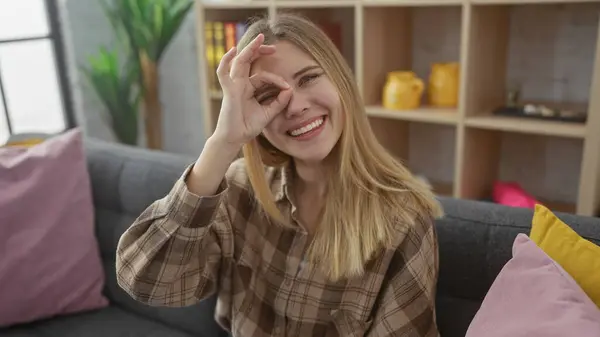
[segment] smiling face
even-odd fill
[[[319,162],[327,157],[339,139],[342,132],[342,116],[341,102],[336,88],[313,58],[289,42],[283,41],[275,43],[277,50],[274,54],[261,57],[253,63],[251,75],[264,71],[273,73],[282,77],[294,90],[286,108],[272,120],[263,131],[263,135],[273,146],[297,160],[309,163]],[[278,89],[270,86],[257,89],[255,96],[259,103],[267,104],[277,96]]]

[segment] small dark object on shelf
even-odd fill
[[[581,112],[570,110],[553,109],[543,105],[528,104],[521,106],[513,106],[515,107],[504,106],[497,108],[493,111],[494,115],[514,117],[530,118],[544,120],[560,121],[578,123],[586,123],[587,119],[587,115],[585,112]]]

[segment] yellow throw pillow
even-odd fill
[[[558,218],[548,209],[541,205],[537,204],[535,208],[530,236],[531,240],[535,242],[546,254],[565,269],[577,282],[594,303],[600,308],[600,247],[582,237],[566,224]]]

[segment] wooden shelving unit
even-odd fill
[[[600,0],[559,1],[554,0],[222,0],[196,0],[200,73],[205,119],[205,133],[207,137],[214,131],[222,96],[208,86],[210,75],[204,41],[204,22],[209,21],[243,20],[256,14],[274,16],[284,11],[301,12],[316,20],[327,18],[342,25],[342,53],[353,70],[364,99],[371,123],[382,143],[414,171],[427,177],[439,194],[470,199],[489,199],[495,180],[516,181],[537,198],[555,210],[587,215],[599,215],[600,207],[600,95],[591,93],[600,93]],[[412,70],[427,83],[431,63],[455,61],[460,63],[460,86],[459,103],[456,108],[429,107],[425,93],[422,107],[412,111],[398,111],[382,108],[381,98],[387,72],[397,70]],[[521,84],[523,101],[540,100],[557,105],[574,104],[588,110],[587,122],[583,124],[494,116],[491,111],[505,102],[507,87],[516,82]]]

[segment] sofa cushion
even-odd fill
[[[572,277],[557,263],[524,234],[519,234],[515,240],[513,248],[513,257],[502,269],[485,298],[480,309],[468,329],[466,337],[502,337],[506,336],[517,337],[556,337],[563,336],[596,337],[600,334],[600,311]]]
[[[173,154],[114,144],[88,139],[86,146],[88,165],[91,175],[96,215],[96,231],[107,276],[105,293],[112,302],[135,313],[154,320],[173,325],[198,337],[206,337],[225,336],[224,332],[217,324],[214,317],[214,311],[216,304],[216,296],[192,306],[181,308],[151,307],[135,301],[116,283],[115,256],[117,243],[123,233],[150,203],[166,195],[187,166],[195,159]]]
[[[530,233],[533,210],[500,205],[489,202],[456,199],[447,197],[440,197],[446,215],[435,222],[438,235],[440,258],[440,269],[437,293],[438,305],[436,310],[442,337],[465,336],[466,329],[465,321],[470,321],[477,311],[479,305],[502,268],[512,256],[512,245],[518,233]],[[555,214],[583,237],[597,244],[600,243],[600,219],[561,213]]]
[[[519,233],[530,233],[533,216],[533,209],[509,207],[488,202],[464,200],[440,197],[446,215],[435,222],[438,234],[440,257],[440,272],[438,286],[439,295],[482,301],[500,271],[512,256],[512,244]],[[580,216],[557,212],[556,216],[566,223],[576,232],[584,238],[596,244],[600,244],[600,218]]]
[[[51,319],[36,322],[32,324],[22,325],[6,329],[0,329],[0,337],[104,337],[108,336],[115,337],[123,336],[132,337],[192,337],[193,335],[188,334],[174,327],[155,322],[155,321],[120,308],[116,306],[111,306],[99,310]]]
[[[94,214],[90,183],[85,159],[81,133],[78,128],[49,139],[39,145],[0,148],[0,234],[0,299],[0,327],[32,321],[58,315],[63,315],[105,307],[109,303],[102,294],[104,275],[94,229]]]
[[[583,238],[576,232],[558,218],[548,209],[541,205],[536,205],[530,237],[541,249],[564,268],[578,283],[587,294],[596,304],[600,309],[600,246],[597,245]]]
[[[469,299],[463,299],[455,297],[441,295],[436,298],[437,325],[441,336],[446,337],[465,337],[465,334],[473,318],[479,309],[482,302]]]

